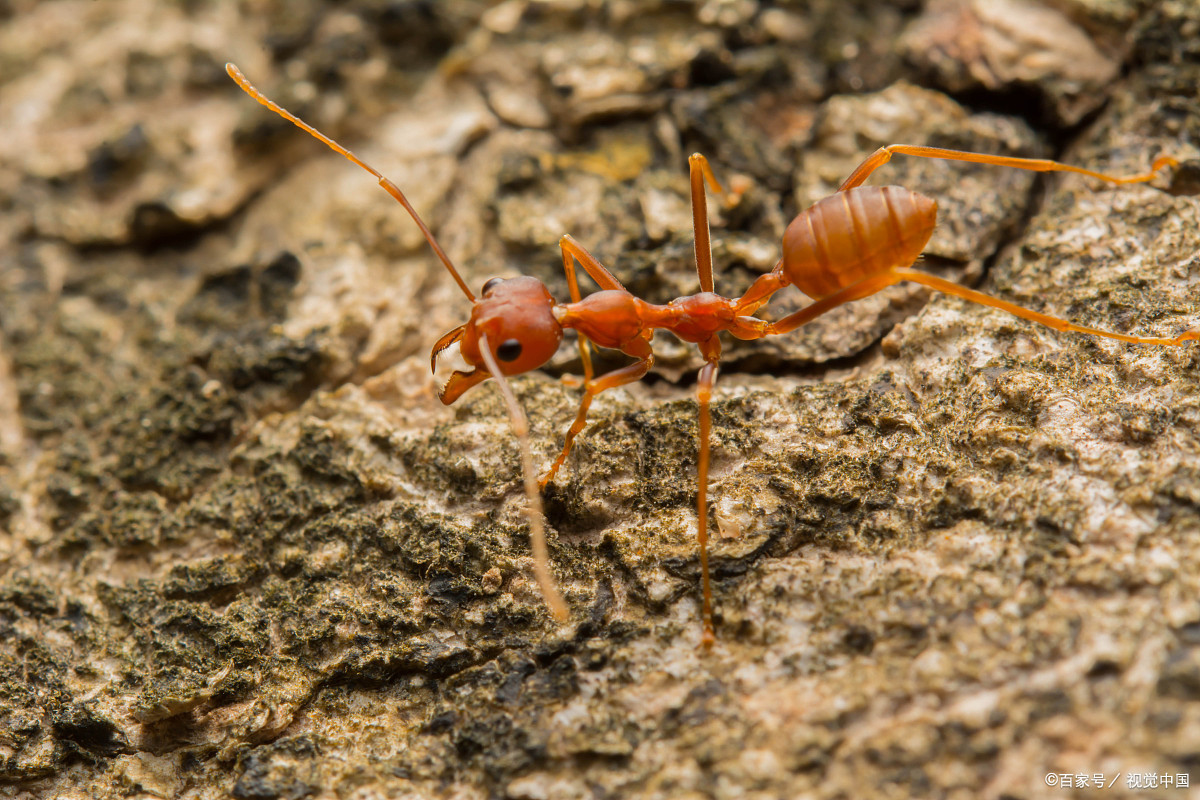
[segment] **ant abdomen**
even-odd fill
[[[937,204],[933,199],[898,186],[856,187],[822,199],[792,220],[783,236],[783,271],[791,283],[813,299],[820,299],[869,277],[893,268],[910,266],[917,260],[929,239],[936,223]]]

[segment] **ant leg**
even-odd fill
[[[559,244],[563,254],[564,267],[573,283],[574,265],[569,260],[572,255],[603,290],[626,290],[622,283],[573,237],[568,234],[560,238]],[[572,295],[574,301],[578,302],[579,298],[573,290]]]
[[[707,180],[711,189],[716,193],[723,192],[722,188],[717,181],[707,160],[702,154],[694,153],[689,159],[692,210],[694,231],[694,243],[699,281],[702,292],[714,292],[714,286],[709,224],[706,197],[703,182]]]
[[[573,302],[580,303],[581,297],[576,277],[575,262],[577,260],[602,289],[626,291],[622,283],[573,237],[568,234],[560,238],[560,246],[564,268]],[[585,374],[584,382],[591,381],[594,376],[590,355],[589,342],[583,334],[579,333],[579,343],[581,359]],[[578,386],[577,379],[567,381],[564,376],[564,381],[574,388]]]
[[[864,182],[870,174],[889,161],[894,153],[925,158],[952,160],[993,165],[1039,172],[1069,172],[1081,174],[1116,184],[1126,184],[1146,182],[1153,179],[1165,166],[1178,166],[1178,161],[1170,156],[1161,156],[1154,161],[1149,172],[1129,177],[1119,177],[1093,171],[1049,160],[998,156],[923,146],[892,144],[880,148],[859,165],[837,190],[841,192],[858,186]]]
[[[869,296],[891,285],[904,281],[916,282],[941,292],[959,297],[983,305],[1000,309],[1016,316],[1060,331],[1080,333],[1132,343],[1166,346],[1182,346],[1185,342],[1200,340],[1200,331],[1188,331],[1174,338],[1167,338],[1129,335],[1084,326],[1028,309],[920,271],[906,268],[895,268],[862,280],[766,326],[760,334],[752,328],[732,332],[740,338],[750,338],[787,333],[840,305]]]
[[[575,267],[575,258],[569,248],[569,244],[573,244],[574,240],[567,236],[560,238],[560,245],[564,269],[567,279],[570,294],[573,302],[577,303],[581,302],[581,295],[578,285]],[[584,383],[593,380],[594,372],[590,354],[589,342],[586,336],[581,332],[577,332],[580,356],[584,372]],[[564,382],[574,388],[580,385],[577,378],[570,376],[571,380],[567,383],[567,376],[563,377]]]
[[[655,361],[649,345],[645,340],[635,340],[642,345],[629,354],[639,357],[639,361],[608,373],[597,379],[586,381],[576,418],[568,430],[565,439],[563,449],[550,468],[538,481],[539,487],[544,488],[553,478],[568,456],[575,438],[586,426],[587,413],[593,398],[603,391],[640,380],[650,369]]]
[[[1030,310],[923,272],[905,268],[896,268],[889,272],[897,278],[892,283],[902,280],[912,281],[973,302],[1003,310],[1018,317],[1041,324],[1056,330],[1074,332],[1131,343],[1165,346],[1182,346],[1186,341],[1200,341],[1200,331],[1188,331],[1174,338],[1167,338],[1129,335],[1083,326],[1058,318]]]
[[[719,370],[719,359],[721,351],[720,341],[715,335],[710,339],[699,344],[706,361],[698,376],[697,395],[699,410],[699,451],[698,455],[697,530],[701,570],[703,631],[701,641],[701,648],[708,649],[715,643],[712,607],[712,595],[708,553],[707,493],[710,458],[711,415],[710,406],[712,392]]]
[[[905,278],[897,274],[897,269],[871,276],[814,302],[809,305],[766,326],[759,336],[754,336],[752,330],[747,330],[747,335],[733,332],[739,338],[760,338],[764,336],[788,333],[833,309],[846,303],[865,298],[901,281]]]
[[[783,271],[783,263],[781,259],[771,271],[760,275],[737,302],[736,311],[738,315],[751,315],[768,302],[775,293],[781,289],[792,284]]]

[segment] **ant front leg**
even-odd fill
[[[579,261],[590,276],[605,290],[626,290],[622,283],[573,237],[568,234],[560,238],[560,247],[564,270],[568,283],[569,290],[573,303],[579,303],[581,299],[574,262]],[[584,384],[591,381],[594,375],[590,354],[589,341],[583,333],[578,332],[578,340],[581,360],[584,372]],[[577,378],[573,376],[563,376],[564,383],[574,388],[580,385]]]
[[[550,468],[538,481],[539,487],[544,489],[553,478],[568,456],[575,438],[586,427],[587,415],[592,399],[603,391],[637,381],[644,377],[653,365],[654,359],[649,343],[642,339],[636,339],[637,344],[624,351],[628,354],[637,356],[640,360],[625,367],[613,371],[597,379],[590,379],[586,381],[576,418],[568,430],[565,439],[563,449]]]

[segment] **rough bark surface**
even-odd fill
[[[1171,153],[1184,165],[1148,186],[1110,187],[1084,179],[899,157],[877,176],[937,198],[941,222],[922,267],[1038,310],[1100,328],[1169,337],[1200,325],[1200,9],[1190,0],[848,2],[476,0],[378,2],[0,1],[0,743],[0,797],[866,798],[1071,796],[1058,774],[1117,779],[1103,797],[1141,796],[1133,776],[1171,776],[1153,797],[1195,797],[1200,776],[1200,347],[1146,348],[1051,331],[975,305],[903,286],[841,309],[783,338],[729,346],[713,406],[716,648],[699,652],[695,501],[697,354],[664,336],[651,379],[601,396],[566,468],[545,492],[554,569],[573,611],[569,625],[554,625],[533,582],[516,447],[494,386],[476,388],[451,410],[438,403],[427,351],[440,334],[465,320],[469,307],[405,215],[370,178],[238,92],[221,68],[230,59],[271,96],[345,143],[404,188],[473,287],[494,275],[534,274],[565,300],[557,238],[571,232],[639,295],[658,302],[696,291],[685,156],[701,150],[734,193],[711,201],[718,290],[733,295],[774,264],[783,227],[879,145],[896,141],[1061,160],[1128,175]],[[548,370],[515,380],[542,464],[556,455],[579,394],[556,378],[578,365],[567,346]],[[809,301],[789,289],[766,312],[776,317]]]

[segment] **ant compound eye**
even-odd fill
[[[501,283],[504,280],[498,277],[494,277],[486,281],[482,288],[482,294],[485,295],[492,289]]]
[[[522,352],[522,347],[521,342],[516,339],[508,339],[500,344],[496,350],[496,357],[501,361],[508,362],[512,362],[519,358]]]

